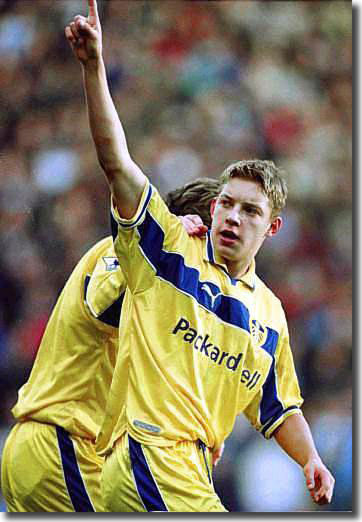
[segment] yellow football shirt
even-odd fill
[[[29,419],[62,427],[70,433],[94,440],[101,422],[115,364],[118,347],[118,333],[119,319],[125,286],[125,282],[114,251],[112,237],[107,237],[92,247],[78,263],[60,294],[47,325],[29,378],[19,391],[18,401],[12,411],[16,419],[21,421]]]
[[[189,237],[176,217],[170,213],[154,187],[147,182],[136,215],[131,220],[121,219],[116,209],[112,205],[112,232],[115,250],[127,283],[120,328],[120,347],[104,419],[97,442],[99,454],[106,454],[126,429],[133,438],[144,444],[171,445],[176,441],[201,439],[210,448],[219,446],[232,430],[236,416],[244,411],[254,426],[266,436],[288,415],[298,412],[302,402],[287,335],[285,316],[280,302],[256,275],[254,263],[243,278],[237,280],[230,277],[225,266],[215,255],[210,234],[204,239]]]

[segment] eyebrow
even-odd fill
[[[220,193],[219,196],[221,198],[226,198],[230,200],[233,200],[234,202],[234,198],[233,198],[226,193]]]
[[[256,207],[261,208],[260,204],[257,202],[245,200],[240,203],[245,204],[247,204],[251,206],[255,206]],[[237,200],[228,194],[226,193],[220,193],[219,197],[229,199],[227,200],[235,201],[239,201]]]
[[[245,205],[256,210],[261,214],[263,214],[264,213],[263,208],[259,205],[255,203],[248,202],[244,202],[243,205]]]
[[[246,205],[255,209],[261,213],[264,213],[262,206],[261,206],[257,203],[249,201],[243,201],[242,204],[243,206]],[[235,199],[231,196],[226,193],[220,193],[219,197],[222,198],[224,198],[230,201],[235,201]]]

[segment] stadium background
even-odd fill
[[[336,477],[334,502],[326,508],[315,507],[308,499],[301,470],[283,454],[272,440],[267,442],[240,418],[227,442],[224,456],[215,473],[216,486],[226,506],[233,511],[351,510],[352,506],[352,30],[352,6],[349,1],[305,2],[250,1],[194,2],[98,0],[104,34],[104,54],[113,96],[126,130],[132,155],[163,193],[197,176],[217,176],[228,163],[245,157],[271,158],[288,171],[289,193],[285,226],[279,236],[267,243],[258,258],[258,272],[282,300],[288,316],[295,360],[305,402],[305,411],[321,455]],[[73,56],[62,31],[74,14],[85,13],[86,0],[0,0],[0,279],[0,450],[13,421],[10,410],[16,399],[16,391],[26,379],[52,307],[64,283],[79,258],[97,240],[109,234],[108,221],[109,202],[108,189],[98,165],[87,122],[79,64]],[[0,495],[0,510],[6,510]]]

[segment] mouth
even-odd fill
[[[238,235],[233,232],[234,231],[228,230],[222,230],[220,233],[220,240],[223,245],[228,246],[232,245],[238,241],[239,239]]]

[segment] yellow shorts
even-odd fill
[[[31,421],[15,424],[6,441],[3,452],[1,466],[1,487],[6,503],[8,512],[81,512],[104,511],[100,491],[100,479],[103,460],[96,454],[94,444],[89,440],[83,438],[71,436],[62,428],[47,424]]]
[[[125,434],[116,443],[113,451],[105,460],[102,473],[101,484],[102,494],[106,510],[112,512],[158,512],[162,511],[179,512],[223,512],[227,511],[222,504],[213,487],[211,472],[211,454],[201,443],[182,441],[171,447],[145,446],[134,440],[129,434]]]

